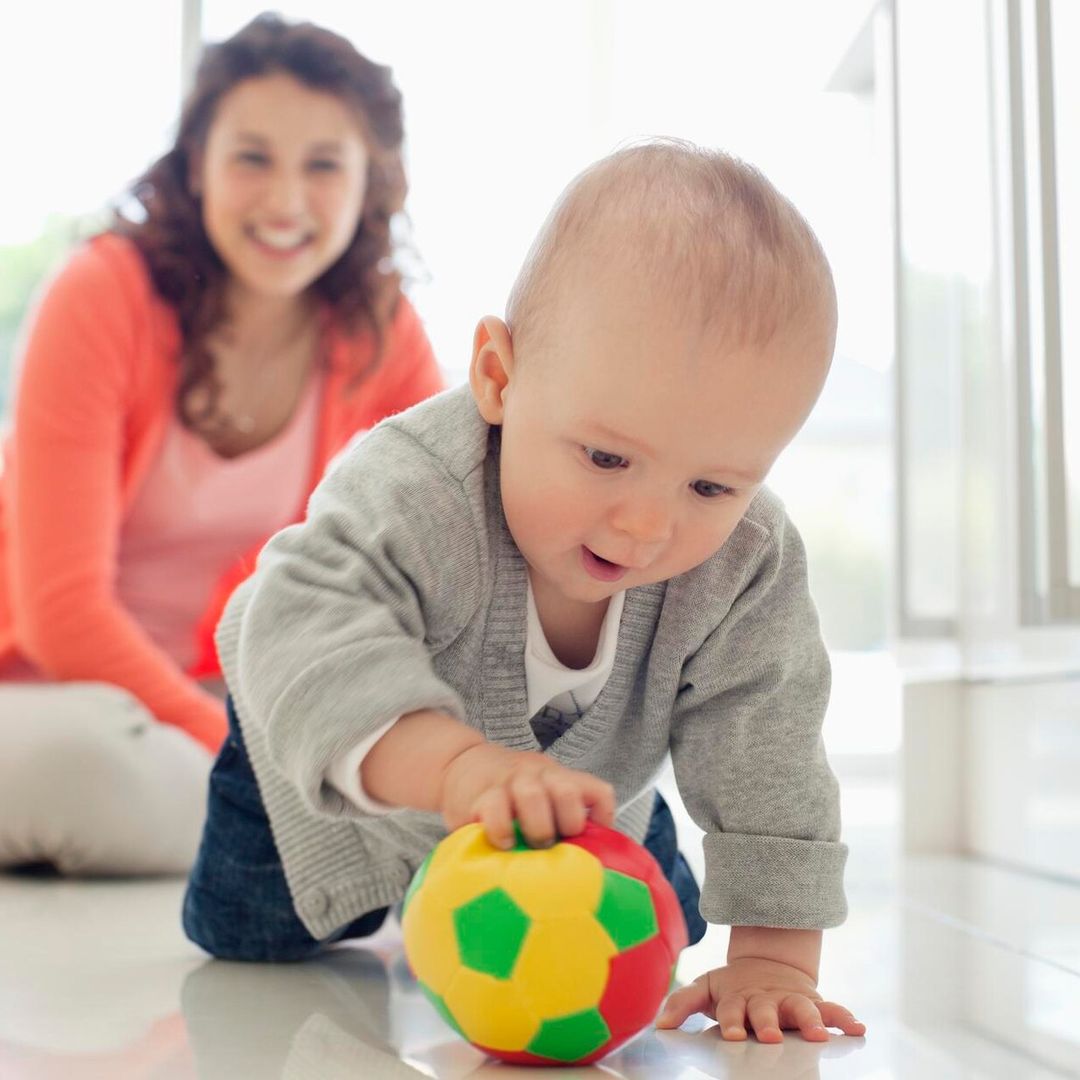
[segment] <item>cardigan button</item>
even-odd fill
[[[304,914],[310,917],[320,916],[327,912],[330,906],[330,898],[323,889],[312,889],[304,895],[300,902],[300,906]]]

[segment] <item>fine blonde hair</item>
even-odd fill
[[[765,345],[776,333],[805,319],[827,330],[830,355],[836,320],[835,290],[829,264],[819,241],[800,213],[758,169],[727,153],[667,137],[625,147],[585,169],[564,190],[533,243],[511,291],[504,314],[518,353],[525,339],[533,343],[553,313],[567,280],[587,281],[611,269],[639,274],[652,295],[678,304],[731,347]]]

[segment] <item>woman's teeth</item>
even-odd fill
[[[294,231],[284,232],[278,231],[272,232],[256,229],[251,233],[257,241],[278,250],[288,250],[299,246],[308,240],[308,235],[302,232]]]

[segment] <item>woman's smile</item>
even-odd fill
[[[256,226],[251,226],[245,229],[245,234],[259,251],[267,257],[275,259],[289,258],[310,247],[316,237],[311,231],[295,229],[282,230]]]

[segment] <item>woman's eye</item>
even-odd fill
[[[707,481],[699,480],[692,484],[693,490],[699,495],[706,498],[713,498],[724,495],[729,495],[734,493],[732,488],[719,484]]]
[[[265,155],[255,152],[244,152],[238,155],[238,160],[246,164],[257,165],[263,165],[268,163],[268,159]]]
[[[612,470],[626,466],[630,463],[623,457],[585,446],[584,451],[592,464],[601,469]]]

